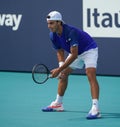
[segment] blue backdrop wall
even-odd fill
[[[50,11],[55,10],[59,11],[62,13],[64,21],[68,24],[72,25],[79,28],[83,29],[83,14],[84,16],[83,9],[83,4],[82,0],[71,1],[67,0],[63,1],[57,0],[42,0],[0,0],[0,70],[3,71],[31,71],[32,68],[34,64],[39,63],[43,63],[45,64],[51,69],[58,66],[57,64],[56,57],[56,53],[54,49],[52,47],[51,43],[49,39],[49,31],[47,27],[46,20],[46,16]],[[120,37],[114,38],[110,37],[94,37],[99,47],[99,54],[98,67],[97,74],[104,75],[120,75],[120,60],[119,56],[120,52]],[[84,73],[84,69],[80,72],[74,72],[77,73]],[[119,22],[120,24],[120,15],[118,15]]]

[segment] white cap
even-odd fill
[[[54,11],[50,12],[47,16],[47,21],[52,20],[58,21],[62,21],[63,22],[61,13],[57,11]]]

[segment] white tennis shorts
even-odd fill
[[[82,69],[85,65],[85,68],[89,68],[92,67],[96,68],[97,66],[98,52],[98,48],[94,48],[96,49],[91,49],[87,51],[86,51],[78,56],[78,57],[72,64],[71,63],[69,67],[71,67],[73,69]],[[71,54],[69,54],[67,58],[68,59],[69,58]]]

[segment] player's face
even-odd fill
[[[50,20],[52,21],[47,21],[48,27],[51,32],[55,32],[59,31],[59,23],[56,21],[54,21]]]

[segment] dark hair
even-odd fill
[[[61,25],[63,25],[63,22],[59,20],[55,21],[57,22],[61,22]],[[48,19],[52,18],[48,15],[45,17]]]
[[[61,25],[63,25],[63,22],[58,20],[57,21],[57,22],[61,22]]]
[[[46,18],[49,19],[50,19],[50,16],[48,14]]]

